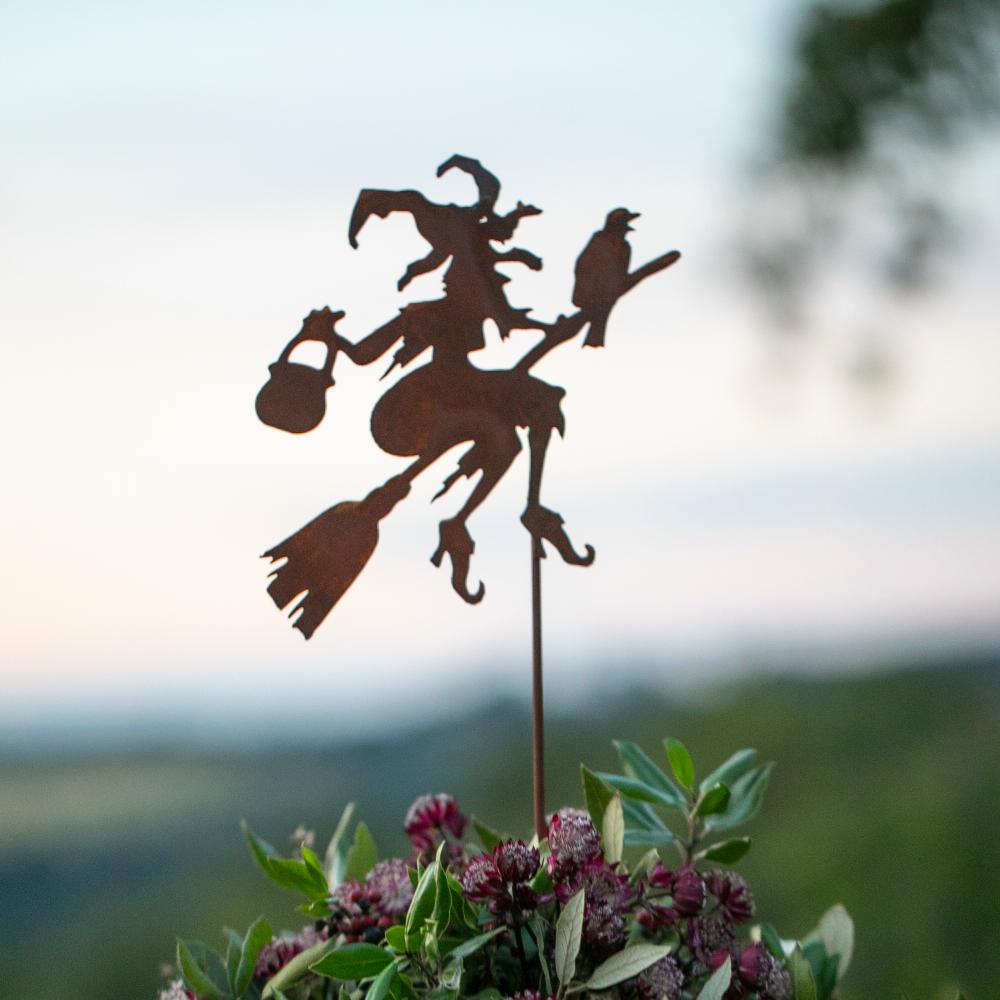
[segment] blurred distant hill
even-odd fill
[[[613,769],[612,737],[634,738],[655,754],[663,734],[680,736],[707,767],[740,746],[753,745],[777,764],[763,813],[749,828],[756,844],[742,866],[756,888],[760,911],[788,934],[805,932],[827,905],[843,900],[858,922],[859,942],[846,996],[850,1000],[900,996],[931,1000],[946,983],[962,983],[971,998],[995,996],[1000,970],[995,934],[1000,918],[1000,843],[995,808],[1000,798],[1000,655],[961,663],[822,680],[776,678],[721,687],[681,705],[653,691],[636,691],[548,722],[550,806],[580,802],[578,763]],[[384,853],[404,852],[401,818],[409,802],[420,792],[450,790],[465,808],[510,833],[526,833],[530,823],[528,719],[521,705],[504,704],[412,734],[383,733],[362,743],[335,745],[337,719],[331,718],[331,745],[305,748],[289,733],[287,744],[229,753],[141,752],[0,762],[0,996],[29,1000],[154,997],[160,963],[171,959],[174,935],[216,939],[223,924],[243,926],[262,910],[279,927],[298,926],[292,897],[271,888],[252,866],[238,829],[241,816],[278,844],[300,823],[315,829],[322,844],[348,798],[356,800]]]

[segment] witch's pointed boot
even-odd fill
[[[594,562],[596,551],[590,544],[585,545],[586,554],[581,554],[576,551],[563,526],[563,519],[558,513],[540,505],[531,505],[522,513],[521,522],[534,538],[538,554],[542,557],[546,556],[541,542],[546,541],[555,548],[566,563],[581,566],[589,566]]]
[[[474,543],[466,528],[464,521],[456,518],[440,521],[439,545],[431,557],[431,562],[439,568],[445,556],[449,556],[452,563],[452,575],[451,580],[453,588],[467,603],[476,604],[482,600],[485,594],[485,587],[481,580],[475,594],[469,591],[467,581],[471,556],[475,547]]]

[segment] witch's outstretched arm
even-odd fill
[[[403,314],[400,314],[354,344],[339,334],[334,334],[332,345],[336,350],[341,351],[354,363],[361,366],[366,366],[381,358],[399,341],[403,338],[405,331]]]
[[[514,248],[496,254],[496,263],[503,263],[507,262],[523,264],[532,270],[537,271],[541,270],[543,265],[542,259],[533,253],[522,248]]]
[[[326,367],[332,372],[335,356],[341,351],[356,364],[364,366],[372,363],[385,355],[395,343],[403,338],[405,331],[402,313],[355,343],[350,341],[336,331],[336,325],[346,314],[342,311],[332,311],[327,307],[312,311],[304,320],[301,330],[290,340],[281,353],[279,360],[287,363],[296,346],[304,342],[319,342],[328,346],[328,359]]]

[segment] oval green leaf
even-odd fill
[[[684,796],[671,780],[638,745],[629,741],[621,741],[615,740],[614,745],[619,754],[622,766],[626,773],[640,782],[659,791],[674,807],[681,808],[685,806]]]
[[[250,927],[243,938],[239,963],[232,983],[235,996],[240,997],[248,988],[252,979],[258,956],[263,947],[272,941],[272,930],[268,922],[261,916]]]
[[[313,972],[342,981],[357,981],[376,976],[393,962],[393,956],[386,950],[373,944],[363,943],[355,943],[346,945],[326,955],[309,967]]]
[[[563,987],[567,986],[575,974],[576,960],[580,950],[585,906],[585,893],[582,888],[564,906],[556,924],[555,947],[555,969],[557,978]]]
[[[265,985],[261,995],[263,1000],[269,1000],[280,995],[284,987],[294,984],[308,972],[311,965],[336,948],[337,941],[321,941],[296,956],[273,976]]]
[[[585,985],[587,989],[593,991],[603,990],[634,977],[669,954],[673,947],[669,945],[660,945],[641,944],[628,947],[613,955],[599,966],[592,974]]]
[[[707,981],[695,1000],[722,1000],[730,985],[732,973],[732,965],[731,960],[727,960],[724,964],[718,967]]]
[[[751,838],[746,837],[727,840],[716,844],[699,853],[698,857],[724,864],[731,864],[741,859],[749,850],[751,846]]]
[[[690,754],[682,742],[673,738],[664,739],[664,744],[670,764],[676,778],[683,786],[689,790],[693,788],[695,776],[694,764]]]
[[[717,784],[702,796],[696,811],[697,816],[706,816],[725,812],[731,796],[730,790],[725,784]]]
[[[788,966],[792,981],[794,1000],[817,1000],[817,990],[811,966],[800,948],[796,946],[789,957]]]

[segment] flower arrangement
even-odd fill
[[[346,809],[322,860],[313,850],[311,834],[298,830],[295,856],[283,857],[245,826],[245,834],[256,862],[272,881],[305,897],[297,909],[310,922],[301,932],[277,934],[260,918],[242,936],[230,930],[224,954],[200,942],[177,942],[178,978],[160,993],[160,1000],[562,1000],[596,997],[624,1000],[833,1000],[852,956],[854,928],[843,906],[834,906],[802,940],[786,940],[758,916],[748,881],[730,868],[751,848],[749,837],[728,835],[758,813],[772,768],[743,749],[697,783],[692,757],[678,740],[663,741],[670,774],[634,743],[616,742],[623,773],[595,773],[581,766],[586,809],[562,808],[547,818],[547,836],[526,841],[505,837],[463,813],[450,795],[421,795],[408,810],[404,828],[413,849],[408,859],[378,860],[375,844],[363,821],[349,834],[354,807]]]

